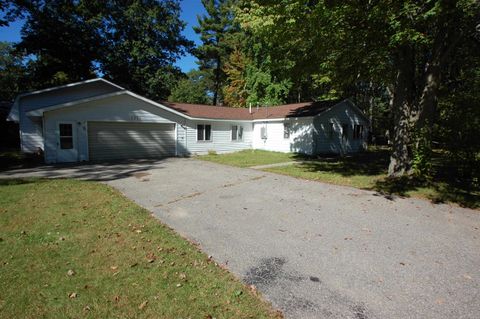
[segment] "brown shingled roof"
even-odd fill
[[[252,114],[250,114],[248,108],[239,108],[216,106],[196,104],[190,104],[166,102],[159,102],[164,105],[191,117],[200,118],[234,120],[274,119],[276,118],[299,117],[315,116],[325,111],[340,102],[339,100],[333,100],[329,101],[308,102],[282,105],[278,106],[255,108],[257,107],[252,107]]]

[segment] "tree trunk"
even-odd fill
[[[393,141],[393,146],[388,173],[388,177],[400,177],[412,174],[412,158],[411,143],[412,113],[414,106],[414,97],[415,95],[414,80],[415,73],[414,68],[414,54],[413,49],[409,46],[404,46],[399,49],[397,64],[397,73],[392,104],[394,118]]]
[[[216,59],[215,79],[214,88],[215,86],[213,100],[213,105],[217,105],[218,103],[218,99],[220,87],[220,79],[221,61],[219,55]]]

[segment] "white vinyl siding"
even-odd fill
[[[84,161],[89,160],[88,151],[88,122],[117,122],[134,123],[182,123],[183,118],[174,114],[131,96],[121,95],[90,102],[70,108],[61,109],[44,113],[45,131],[45,158],[48,163],[57,162],[57,148],[58,128],[57,123],[63,121],[72,121],[75,129],[77,133],[79,157],[79,161]],[[184,155],[188,154],[185,132],[181,124],[176,127],[176,145],[177,155]]]
[[[40,149],[45,150],[43,134],[42,117],[27,117],[26,112],[43,107],[67,102],[118,91],[119,89],[105,82],[97,81],[73,87],[69,87],[58,90],[36,94],[29,96],[22,97],[19,102],[19,124],[22,152],[29,153],[36,152]]]
[[[308,154],[312,153],[312,117],[306,117],[304,118],[269,121],[262,122],[258,121],[254,123],[254,139],[253,148],[280,152],[291,152]],[[286,139],[285,135],[285,128],[288,127],[289,136]]]
[[[345,154],[360,151],[364,149],[366,145],[366,135],[365,131],[368,126],[368,121],[353,107],[347,101],[343,101],[328,111],[319,115],[314,118],[314,152],[318,154],[325,153]],[[354,138],[355,125],[363,125],[364,131],[361,138]]]
[[[186,129],[187,133],[187,149],[190,154],[205,154],[211,151],[222,153],[232,152],[252,148],[252,122],[219,121],[213,121],[208,123],[211,125],[211,142],[197,141],[197,124],[205,124],[205,121],[187,121]],[[242,140],[232,141],[232,126],[235,125],[243,127],[243,135]]]

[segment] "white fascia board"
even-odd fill
[[[6,119],[6,121],[11,121],[17,123],[19,123],[19,116],[20,118],[19,111],[19,97],[18,95],[15,99],[13,104]]]
[[[95,79],[91,79],[83,81],[72,83],[67,84],[59,86],[52,87],[40,90],[24,93],[19,95],[18,97],[20,98],[26,96],[44,93],[61,89],[66,88],[77,86],[94,82],[103,82],[122,90],[126,90],[124,88],[105,79],[101,78],[93,78]]]
[[[349,99],[348,98],[344,100],[347,104],[348,104],[364,118],[368,123],[370,126],[370,120],[358,106]]]
[[[276,122],[294,120],[309,119],[313,119],[314,116],[305,116],[303,117],[286,117],[282,118],[266,119],[256,119],[252,121],[253,123],[262,122]]]
[[[42,108],[32,110],[26,113],[29,116],[42,116],[44,112],[46,112],[64,108],[73,106],[86,103],[89,102],[103,99],[120,95],[125,94],[125,91],[118,91],[110,93],[82,99],[64,103],[50,106]]]
[[[95,79],[90,79],[78,82],[48,88],[20,94],[16,97],[8,116],[6,120],[8,121],[19,122],[19,101],[22,97],[39,94],[53,91],[65,88],[67,88],[100,81],[108,84],[119,89],[120,90],[124,90],[124,88],[103,78],[93,78]]]

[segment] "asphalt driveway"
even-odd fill
[[[127,196],[153,212],[158,218],[185,236],[199,243],[203,250],[249,284],[253,284],[269,300],[291,318],[480,318],[480,212],[448,205],[435,205],[423,200],[397,198],[389,199],[369,191],[302,180],[249,169],[240,169],[192,159],[169,159],[162,161],[149,161],[109,165],[57,166],[0,173],[0,178],[28,176],[71,177],[101,180],[117,188]]]

